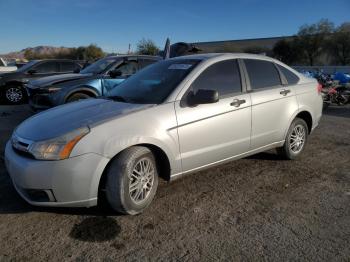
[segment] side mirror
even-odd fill
[[[38,72],[34,69],[31,69],[26,72],[31,75],[32,75],[37,73]]]
[[[78,73],[82,70],[80,68],[76,68],[73,72],[74,73]]]
[[[109,71],[109,75],[111,78],[115,78],[121,76],[122,76],[122,72],[119,70],[116,69],[114,70]]]
[[[219,101],[219,96],[218,91],[214,90],[210,90],[200,89],[195,93],[194,94],[192,90],[188,95],[188,104],[192,106],[203,104],[215,103]]]

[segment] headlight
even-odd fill
[[[69,157],[73,149],[80,139],[90,132],[90,129],[87,127],[83,127],[64,135],[57,138],[52,139],[45,141],[35,142],[31,144],[28,150],[36,159],[43,160],[61,160],[65,159]]]

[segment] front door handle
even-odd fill
[[[232,106],[239,107],[240,105],[245,103],[247,101],[243,99],[242,100],[238,99],[234,99],[230,104]]]
[[[280,94],[284,96],[285,96],[289,93],[292,92],[288,89],[284,89],[280,91]]]

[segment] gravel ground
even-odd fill
[[[146,212],[137,216],[118,216],[109,209],[104,207],[85,209],[57,209],[32,207],[25,203],[16,193],[5,169],[2,157],[5,144],[15,126],[30,115],[27,106],[0,106],[0,261],[14,260],[55,261],[81,261],[90,260],[99,261],[134,260],[153,261],[175,260],[188,261],[238,260],[269,260],[350,261],[350,107],[331,107],[325,113],[320,125],[310,138],[306,149],[301,158],[295,161],[285,161],[278,158],[274,151],[263,153],[191,175],[169,184],[165,182],[161,184],[154,202]]]

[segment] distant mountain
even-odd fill
[[[0,55],[0,57],[11,59],[17,58],[18,59],[23,59],[24,57],[25,52],[28,50],[36,54],[49,56],[58,53],[68,52],[73,48],[63,47],[43,46],[39,46],[35,47],[32,47],[26,48],[20,51],[11,52],[9,53]]]

